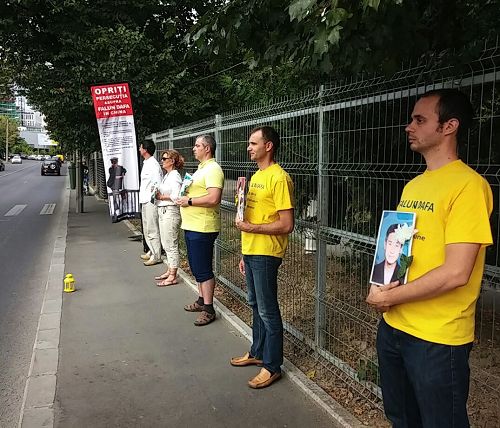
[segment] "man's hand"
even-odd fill
[[[244,262],[242,257],[239,262],[239,270],[242,275],[245,276],[245,267]]]
[[[186,207],[188,206],[188,202],[189,198],[188,196],[181,196],[183,197],[179,197],[176,201],[177,206]]]
[[[245,232],[252,232],[253,230],[253,225],[247,221],[243,221],[239,219],[238,215],[236,215],[235,220],[235,224],[238,230]]]
[[[399,281],[396,281],[389,284],[383,286],[379,286],[371,284],[369,293],[366,299],[366,302],[375,309],[380,312],[387,312],[390,308],[390,304],[387,299],[387,295],[384,293],[400,285]]]

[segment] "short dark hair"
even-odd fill
[[[203,134],[198,136],[197,136],[195,140],[200,139],[208,146],[209,146],[212,156],[216,155],[215,154],[216,148],[216,141],[214,137],[208,134]]]
[[[147,151],[151,156],[153,156],[156,150],[156,148],[155,143],[151,140],[145,140],[142,144],[143,149]]]
[[[457,89],[451,88],[444,89],[440,89],[430,90],[419,98],[434,97],[438,97],[437,107],[437,111],[439,123],[442,124],[451,119],[457,119],[459,123],[457,134],[457,141],[462,142],[466,140],[467,132],[472,123],[474,112],[472,105],[468,96]]]
[[[273,127],[269,126],[262,126],[254,128],[250,132],[250,136],[259,131],[263,132],[262,133],[263,138],[267,141],[271,141],[273,144],[273,154],[275,154],[278,150],[280,146],[280,138],[278,133]]]
[[[393,224],[389,226],[387,230],[385,240],[387,240],[388,236],[392,233],[398,228],[399,224]]]

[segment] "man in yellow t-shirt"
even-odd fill
[[[291,178],[275,161],[275,155],[280,143],[279,135],[272,127],[264,126],[251,131],[247,150],[251,159],[257,163],[259,169],[250,180],[243,221],[236,216],[235,226],[242,232],[242,258],[239,264],[239,270],[246,278],[248,301],[253,311],[253,341],[250,351],[241,357],[231,358],[231,365],[236,366],[258,365],[263,367],[257,375],[247,383],[252,388],[265,388],[281,377],[281,366],[283,362],[283,325],[277,297],[277,276],[288,242],[288,234],[293,230],[294,224],[293,184]]]
[[[493,243],[489,219],[492,209],[492,191],[487,181],[457,158],[457,141],[464,137],[473,117],[473,110],[468,98],[457,89],[442,89],[427,92],[415,104],[411,122],[406,128],[411,149],[425,157],[427,171],[412,180],[405,186],[397,210],[416,212],[416,232],[412,247],[413,262],[409,270],[408,283],[401,286],[397,281],[382,287],[372,285],[366,301],[385,315],[378,328],[377,345],[381,384],[386,415],[395,427],[419,426],[440,428],[469,426],[466,406],[469,386],[469,355],[474,337],[475,306],[479,293],[485,261],[485,249]]]
[[[185,240],[190,268],[198,283],[199,295],[198,300],[183,307],[188,312],[201,312],[194,323],[197,327],[207,325],[216,319],[216,314],[213,305],[213,299],[215,284],[215,279],[213,271],[213,253],[215,241],[220,230],[220,205],[224,183],[224,176],[221,168],[214,158],[216,147],[215,139],[209,135],[203,135],[196,138],[193,150],[194,156],[200,163],[197,170],[192,177],[192,182],[188,188],[187,195],[178,198],[176,202],[181,208],[181,227],[185,232]]]

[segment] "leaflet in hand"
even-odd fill
[[[151,185],[151,191],[150,202],[154,204],[156,199],[156,194],[158,190],[158,182],[157,184],[156,182]]]
[[[416,214],[411,212],[389,211],[384,210],[382,215],[376,242],[377,243],[370,278],[370,283],[378,285],[386,285],[392,282],[399,281],[401,285],[406,282],[408,271],[412,261],[411,250],[413,236],[417,231],[415,230],[416,218]]]
[[[181,187],[179,194],[179,196],[185,196],[187,190],[193,181],[192,175],[188,173],[185,173],[185,174]]]
[[[237,215],[239,219],[239,220],[243,221],[244,219],[244,212],[246,200],[245,193],[246,182],[246,178],[244,177],[238,177],[237,186],[236,196],[237,210]]]

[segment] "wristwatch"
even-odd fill
[[[191,206],[192,206],[192,198],[189,198],[188,201],[188,205]]]

